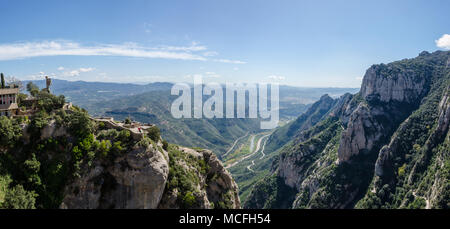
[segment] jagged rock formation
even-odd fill
[[[281,181],[269,189],[277,195],[265,194],[276,199],[268,201],[260,198],[264,184],[259,183],[254,188],[245,207],[326,208],[450,208],[450,185],[449,124],[450,120],[448,92],[450,83],[450,70],[448,66],[450,52],[438,52],[432,53],[423,52],[417,58],[404,60],[388,64],[375,65],[368,69],[364,77],[360,92],[355,95],[346,95],[340,98],[319,122],[310,128],[301,130],[283,146],[272,176]],[[291,199],[289,203],[284,203],[278,198]],[[285,186],[295,189],[294,194],[290,193]]]
[[[230,174],[223,166],[219,159],[209,150],[195,150],[187,148],[179,147],[177,150],[185,155],[178,155],[178,157],[170,157],[174,159],[177,158],[172,164],[177,164],[172,167],[179,167],[184,174],[191,174],[196,178],[191,191],[196,202],[191,203],[187,203],[185,199],[180,194],[184,192],[178,185],[168,185],[163,197],[159,205],[159,208],[180,208],[185,207],[206,209],[215,208],[240,208],[240,202],[238,194],[238,188]],[[204,167],[198,167],[198,164],[192,162],[194,161],[204,161]],[[168,182],[173,182],[176,177],[171,177],[172,179]]]

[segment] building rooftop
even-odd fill
[[[0,88],[0,95],[14,94],[18,94],[19,92],[19,88]]]
[[[10,104],[0,104],[0,110],[5,110],[18,109],[18,107],[17,103],[12,103]]]

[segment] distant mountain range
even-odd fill
[[[235,140],[249,132],[260,132],[259,119],[174,119],[170,113],[170,105],[177,96],[169,95],[173,83],[161,82],[146,84],[115,83],[71,81],[52,79],[51,93],[65,95],[66,99],[83,108],[87,109],[90,114],[96,116],[111,116],[118,120],[122,120],[128,117],[136,121],[155,124],[161,128],[162,136],[170,142],[185,146],[211,149],[220,156],[228,149]],[[357,92],[357,88],[300,88],[288,86],[280,86],[280,118],[286,120],[292,119],[305,111],[311,103],[319,99],[321,95],[327,93],[336,97],[347,92]],[[44,80],[32,81],[42,88],[45,84]]]

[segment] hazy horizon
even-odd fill
[[[104,83],[123,84],[144,85],[154,84],[159,83],[168,83],[172,84],[181,83],[193,84],[192,82],[186,81],[177,82],[165,81],[144,82],[132,82],[134,81],[126,82],[105,81],[94,81],[78,80],[62,79],[56,78],[52,80],[58,80],[70,82],[75,82],[96,83]],[[345,89],[358,89],[361,87],[341,87],[335,86],[337,87],[329,86],[303,86],[289,85],[281,83],[278,85],[281,87],[304,88],[307,89],[324,89],[328,88]],[[42,79],[22,79],[16,78],[22,81],[34,81],[32,82],[40,81],[45,82],[45,76],[43,76]],[[220,85],[224,84],[226,83],[220,83],[222,84]]]

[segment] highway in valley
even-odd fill
[[[245,156],[244,156],[235,162],[226,166],[225,168],[229,169],[229,168],[233,167],[247,159],[255,155],[260,150],[262,141],[267,138],[270,134],[268,134],[261,137],[256,144],[256,148],[249,154]],[[250,150],[251,150],[255,147],[253,147],[255,135],[253,135],[251,141]],[[248,170],[252,171],[251,168]],[[253,162],[252,162],[253,164],[255,163]],[[264,145],[265,147],[265,144]]]

